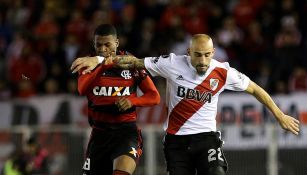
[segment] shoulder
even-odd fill
[[[185,58],[189,56],[185,55],[176,55],[175,53],[171,53],[168,55],[170,59],[176,59],[178,60],[183,59],[187,59]]]
[[[163,64],[161,65],[170,64],[174,64],[178,62],[186,60],[187,55],[177,55],[173,53],[171,53],[167,55],[162,55],[155,57],[145,57],[145,62],[147,62],[153,64]]]
[[[162,59],[168,59],[172,61],[181,60],[186,58],[188,56],[184,55],[176,55],[175,53],[171,53],[167,55],[161,55],[157,58]]]
[[[184,55],[177,55],[173,53],[170,53],[168,59],[169,57],[170,62],[173,64],[181,63],[179,64],[186,63],[184,64],[188,63],[188,57],[190,56]]]
[[[231,68],[228,62],[220,62],[214,59],[212,59],[212,63],[211,64],[215,67],[224,69],[229,70]]]

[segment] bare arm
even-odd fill
[[[140,69],[145,69],[146,67],[145,66],[144,59],[139,59],[135,57],[133,58],[129,58],[131,59],[131,63],[133,66],[133,68]],[[121,61],[120,60],[118,65],[120,65]],[[124,59],[125,59],[124,57],[122,63],[124,63]]]
[[[293,133],[293,134],[298,135],[299,131],[299,121],[296,119],[290,116],[285,114],[281,111],[267,92],[255,83],[252,81],[251,80],[246,90],[246,92],[247,92],[252,95],[260,102],[266,106],[273,114],[283,129],[288,130]]]
[[[140,59],[135,57],[131,55],[119,55],[121,56],[117,56],[115,65],[123,69],[143,69],[147,68],[145,66],[144,59]]]
[[[74,73],[78,72],[82,70],[81,74],[84,74],[89,73],[97,67],[101,62],[99,62],[99,60],[96,56],[92,57],[85,56],[87,57],[80,57],[75,60],[74,61],[71,66],[70,68],[72,71],[72,73]]]
[[[72,73],[76,73],[77,72],[79,73],[78,82],[78,91],[81,95],[85,95],[90,86],[95,79],[105,70],[110,68],[114,65],[112,61],[112,58],[106,58],[106,59],[102,57],[98,58],[99,57],[91,57],[85,56],[87,57],[82,57],[78,58],[72,63],[71,67]],[[101,64],[100,67],[97,67],[99,64],[99,59]]]
[[[79,70],[82,70],[82,74],[90,73],[93,70],[100,64],[101,64],[96,56],[92,57],[81,57],[76,59],[72,64],[70,70],[71,68],[73,74],[74,73],[81,71]],[[118,55],[114,60],[115,66],[124,69],[130,69],[134,68],[139,69],[145,69],[144,60],[145,59],[139,59],[133,56],[129,55]]]

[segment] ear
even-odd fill
[[[92,41],[92,46],[95,52],[96,52],[96,49],[95,40]]]
[[[190,56],[191,53],[189,52],[191,52],[189,47],[188,49],[187,47],[187,54]]]

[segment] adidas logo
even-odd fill
[[[180,80],[184,80],[183,76],[181,75],[180,75],[175,79]]]

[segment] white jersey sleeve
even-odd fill
[[[249,77],[233,68],[230,67],[228,70],[227,75],[227,77],[225,85],[225,89],[236,91],[242,91],[246,90],[248,86],[250,81]]]
[[[144,61],[145,67],[149,72],[152,76],[161,76],[165,78],[169,75],[170,71],[172,68],[172,61],[176,55],[172,53],[168,55],[164,55],[157,57],[145,57]]]

